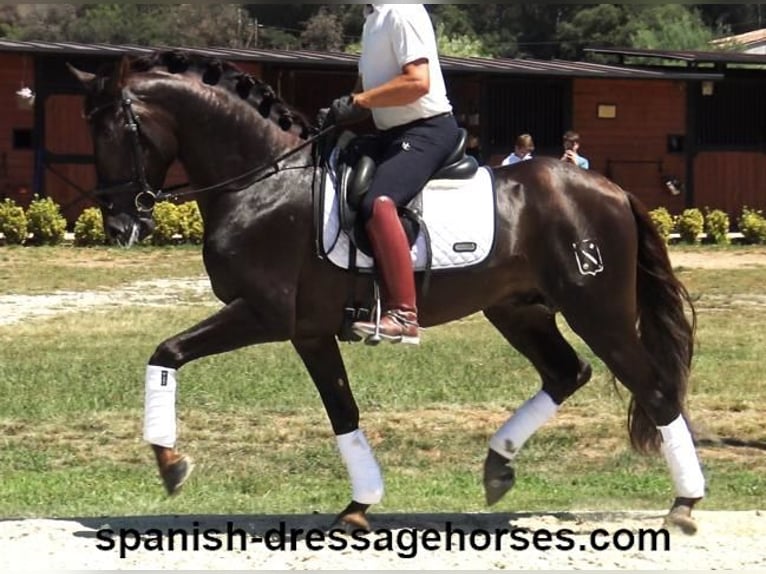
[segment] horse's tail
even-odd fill
[[[646,209],[632,194],[627,193],[636,223],[638,239],[637,272],[637,301],[639,337],[650,358],[659,385],[664,395],[672,400],[687,419],[685,405],[696,328],[696,312],[688,292],[673,272],[665,241],[657,230]],[[658,451],[661,440],[655,424],[633,397],[629,405],[628,426],[632,446],[635,450],[645,453]],[[690,309],[690,317],[686,315],[685,304]]]

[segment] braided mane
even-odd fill
[[[318,132],[317,128],[301,113],[283,101],[267,83],[246,73],[232,63],[188,52],[175,50],[157,52],[131,60],[131,72],[145,72],[158,68],[165,68],[170,74],[183,73],[190,70],[198,72],[203,82],[209,85],[220,85],[252,105],[265,118],[270,119],[285,131],[295,131],[301,138],[305,139]]]

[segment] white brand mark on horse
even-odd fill
[[[591,240],[584,240],[580,242],[572,244],[580,273],[584,275],[588,274],[594,276],[598,273],[604,270],[604,266],[599,248],[595,241]]]

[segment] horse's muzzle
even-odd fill
[[[150,218],[137,216],[125,213],[106,215],[104,219],[104,227],[106,235],[110,242],[125,247],[130,247],[151,234],[154,229],[154,221]]]

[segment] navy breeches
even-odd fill
[[[380,132],[376,135],[376,158],[377,166],[373,181],[360,206],[360,212],[365,222],[371,217],[373,203],[378,197],[388,196],[399,206],[405,205],[419,193],[433,174],[441,167],[443,162],[454,149],[458,138],[458,126],[452,114],[421,120]]]

